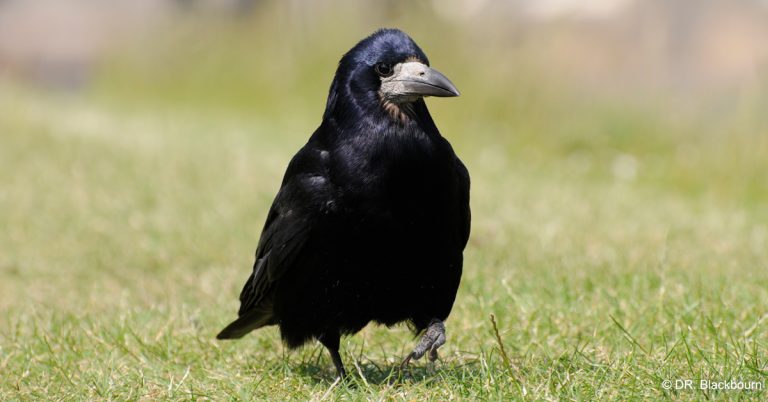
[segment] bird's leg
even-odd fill
[[[432,319],[420,341],[413,350],[404,360],[401,364],[401,368],[407,367],[411,359],[417,360],[421,358],[425,353],[429,352],[428,359],[433,362],[438,359],[437,349],[443,345],[446,341],[445,328],[444,323],[440,320],[436,319]]]
[[[340,336],[337,334],[325,334],[319,338],[319,341],[328,349],[333,363],[337,371],[338,376],[343,380],[348,376],[345,369],[339,352],[340,342]]]

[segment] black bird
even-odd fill
[[[329,351],[340,378],[346,375],[339,352],[340,336],[357,333],[371,321],[390,326],[406,321],[416,334],[424,333],[419,343],[405,359],[403,365],[428,353],[431,361],[437,359],[437,349],[445,343],[445,322],[452,308],[462,272],[463,252],[470,233],[469,174],[447,140],[440,135],[423,100],[424,96],[453,97],[460,93],[444,75],[431,67],[425,54],[408,35],[397,29],[382,29],[361,41],[342,57],[330,89],[322,122],[306,144],[291,160],[266,220],[257,249],[253,270],[240,295],[239,317],[218,334],[219,339],[239,338],[255,329],[278,324],[283,341],[292,349],[317,338]]]

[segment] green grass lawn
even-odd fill
[[[764,98],[757,92],[712,113],[703,108],[650,107],[615,98],[595,99],[531,76],[524,67],[508,75],[509,59],[494,69],[492,50],[478,49],[473,61],[490,68],[482,78],[468,69],[461,53],[453,55],[423,32],[434,65],[453,79],[463,93],[457,100],[428,100],[436,122],[467,165],[472,176],[473,232],[466,252],[463,281],[447,326],[448,340],[436,365],[417,361],[406,374],[395,369],[416,341],[406,328],[369,327],[342,342],[343,358],[352,375],[348,384],[334,384],[334,369],[325,351],[316,344],[291,353],[282,346],[276,328],[260,330],[237,342],[217,342],[213,336],[236,315],[240,287],[248,275],[262,224],[288,161],[318,124],[334,61],[349,44],[301,55],[311,61],[290,69],[282,52],[272,51],[269,63],[248,58],[243,39],[214,63],[176,63],[171,77],[120,60],[85,96],[59,96],[0,82],[0,344],[0,400],[271,399],[539,400],[744,399],[767,399],[767,391],[700,391],[699,380],[767,382],[768,366],[768,128]],[[293,74],[278,84],[258,75],[268,67]],[[663,389],[664,380],[693,380],[694,389]],[[156,57],[188,61],[186,53],[159,52]]]
[[[0,151],[0,305],[3,313],[0,328],[0,399],[325,399],[639,399],[766,398],[766,391],[663,390],[661,383],[667,379],[767,381],[768,232],[764,187],[753,188],[745,174],[734,175],[727,182],[691,175],[688,181],[711,180],[714,188],[745,185],[750,196],[683,191],[670,180],[654,180],[653,167],[640,162],[636,179],[629,180],[599,158],[558,156],[531,141],[524,152],[508,151],[479,136],[477,141],[445,127],[444,134],[455,142],[473,175],[473,234],[466,253],[465,275],[448,326],[449,341],[438,364],[417,363],[402,377],[395,368],[415,341],[405,328],[370,327],[343,342],[343,356],[352,374],[351,384],[333,385],[333,368],[324,350],[315,344],[290,354],[281,344],[275,328],[264,329],[238,342],[218,342],[213,337],[235,314],[239,289],[249,272],[261,225],[287,161],[313,128],[310,120],[281,124],[259,117],[205,116],[179,111],[160,112],[116,107],[108,102],[50,97],[21,89],[0,94],[2,144]],[[438,123],[442,109],[433,102]],[[733,166],[750,165],[733,159]],[[497,335],[490,316],[496,316]]]

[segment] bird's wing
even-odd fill
[[[271,290],[276,281],[289,270],[307,242],[314,223],[321,215],[327,212],[324,208],[333,204],[330,188],[330,183],[323,171],[321,156],[324,152],[312,147],[308,143],[292,160],[287,170],[281,187],[269,211],[256,253],[256,257],[252,273],[241,291],[239,318],[220,333],[218,338],[236,338],[264,325],[273,324]]]
[[[467,169],[457,156],[455,165],[458,173],[459,181],[459,190],[460,212],[462,220],[459,229],[462,242],[462,247],[465,247],[469,238],[471,226],[471,211],[469,202],[470,196],[470,177]]]
[[[267,314],[270,306],[266,305],[269,287],[282,275],[285,269],[290,266],[292,261],[306,241],[308,229],[307,219],[302,217],[290,207],[286,208],[287,203],[283,194],[291,191],[289,187],[284,187],[277,196],[270,211],[257,248],[253,271],[243,288],[240,295],[241,306],[238,314],[242,316],[255,309],[264,309]]]

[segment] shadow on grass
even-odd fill
[[[439,362],[435,363],[410,364],[407,368],[401,370],[399,365],[380,365],[370,361],[365,363],[359,362],[347,365],[348,379],[349,384],[394,385],[412,383],[435,383],[457,381],[468,376],[477,376],[480,370],[478,361],[472,361],[455,366],[448,363]],[[332,367],[322,363],[310,362],[302,362],[294,367],[295,371],[313,382],[331,384],[336,380],[336,372]]]

